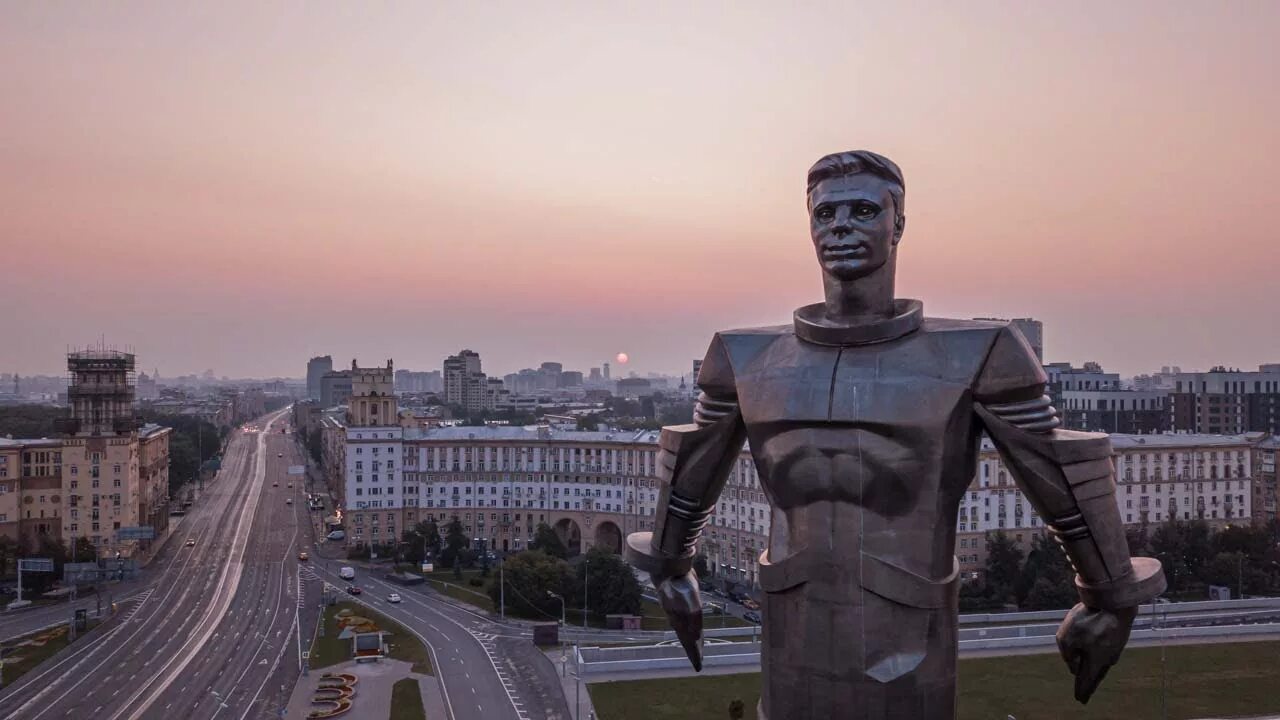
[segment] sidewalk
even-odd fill
[[[595,713],[587,686],[588,682],[584,679],[580,681],[575,669],[572,657],[573,649],[564,647],[564,656],[561,649],[550,649],[543,652],[555,667],[560,677],[561,687],[570,710],[572,720],[595,720]]]
[[[421,692],[426,718],[448,718],[437,679],[433,676],[422,675],[410,672],[411,663],[385,658],[375,662],[358,663],[350,661],[318,670],[313,669],[296,684],[283,717],[286,720],[305,720],[313,708],[311,700],[322,676],[327,673],[350,673],[358,678],[353,704],[347,717],[379,719],[390,717],[392,688],[395,682],[408,677],[417,678]]]

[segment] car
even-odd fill
[[[362,594],[362,590],[357,586],[347,586],[345,591],[349,594],[354,595],[358,595]]]
[[[309,554],[304,551],[303,552],[299,552],[298,556],[298,560],[304,562],[309,559]]]
[[[186,541],[185,546],[187,547],[191,547],[195,546],[196,542],[194,538],[188,538]]]
[[[278,487],[278,482],[274,481],[273,480],[272,487]]]
[[[391,603],[401,603],[401,596],[397,593],[393,592],[388,595],[387,601]]]
[[[747,611],[743,616],[744,619],[755,624],[761,624],[761,617],[759,613],[755,611]]]
[[[290,496],[290,498],[286,498],[286,503],[287,505],[291,505],[293,504],[293,500]]]
[[[282,458],[283,457],[283,453],[281,452],[282,453],[278,453],[278,458]]]
[[[287,486],[288,489],[292,489],[293,487],[293,483],[288,483]]]
[[[758,611],[760,607],[759,603],[754,600],[750,598],[744,598],[741,602],[742,605],[749,610]]]

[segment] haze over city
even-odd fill
[[[550,358],[584,370],[628,351],[635,370],[684,373],[718,328],[789,322],[791,308],[821,299],[803,203],[804,172],[824,152],[865,146],[894,158],[906,172],[908,225],[901,249],[899,295],[921,298],[931,316],[1032,316],[1045,322],[1045,360],[1094,361],[1123,374],[1224,364],[1251,368],[1280,356],[1273,315],[1280,112],[1275,3],[1143,3],[1036,6],[985,3],[919,12],[894,5],[832,3],[793,9],[668,3],[602,7],[592,4],[397,5],[383,12],[357,5],[12,3],[0,25],[0,240],[9,273],[0,287],[0,371],[58,373],[65,348],[101,338],[136,349],[145,366],[172,375],[214,368],[220,376],[297,376],[312,353],[431,369],[461,347],[475,348],[498,375]]]

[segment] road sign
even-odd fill
[[[155,537],[155,528],[148,526],[132,526],[119,528],[116,533],[117,539],[121,541],[132,540],[153,540]]]
[[[18,569],[23,571],[36,572],[54,572],[54,560],[47,558],[27,558],[18,560]]]
[[[287,474],[300,476],[305,474],[305,466],[299,465],[292,465],[288,467]]]

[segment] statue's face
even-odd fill
[[[842,281],[852,281],[868,275],[884,265],[891,257],[900,235],[896,222],[893,197],[890,193],[891,184],[874,175],[863,173],[824,180],[817,185],[810,198],[811,234],[819,260],[824,272]]]

